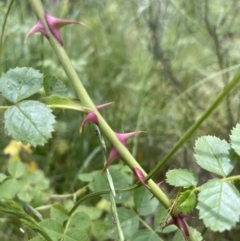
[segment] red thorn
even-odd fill
[[[145,177],[141,170],[140,169],[136,167],[137,168],[133,168],[134,172],[138,178],[139,180],[142,184],[144,186],[148,188],[149,188],[147,184],[146,185],[144,178],[145,180]]]
[[[81,134],[83,126],[88,122],[92,122],[96,124],[98,124],[98,119],[96,115],[93,111],[90,110],[83,120],[80,126],[80,130],[79,131]],[[98,110],[99,110],[104,107],[108,105],[112,104],[112,102],[110,103],[106,103],[101,105],[97,105],[96,108]]]
[[[70,24],[80,24],[86,26],[82,23],[74,20],[60,19],[62,18],[56,18],[45,12],[45,18],[49,29],[55,37],[58,42],[62,45],[63,45],[63,43],[60,34],[59,29],[64,26]],[[32,29],[28,32],[25,38],[25,42],[29,36],[37,32],[39,32],[43,34],[47,39],[48,37],[48,35],[46,30],[41,20],[39,19]]]
[[[120,155],[115,147],[112,147],[108,158],[107,161],[107,162],[104,167],[102,173],[106,172],[105,171],[114,159],[122,159],[121,155]],[[136,132],[124,133],[115,133],[120,142],[126,147],[126,140],[130,137],[131,137],[142,132],[145,132],[143,131],[134,131]]]
[[[187,241],[187,238],[189,235],[188,229],[186,224],[184,220],[185,216],[185,214],[181,213],[179,213],[177,217],[173,216],[172,217],[165,225],[162,229],[163,229],[168,226],[173,224],[177,226],[179,228],[183,235],[185,240]]]

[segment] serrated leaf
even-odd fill
[[[54,129],[53,128],[53,124],[55,121],[54,117],[51,112],[53,112],[45,105],[36,101],[24,101],[13,107],[8,108],[4,115],[5,123],[5,127],[10,135],[15,139],[20,141],[26,144],[28,143],[34,146],[38,145],[42,145],[47,142],[47,140],[51,137],[51,133]]]
[[[56,77],[46,74],[45,73],[43,81],[43,85],[46,96],[55,95],[63,96],[67,96],[68,94],[68,90],[63,82],[59,80]]]
[[[131,239],[131,241],[162,241],[162,239],[155,233],[149,230],[138,230]]]
[[[156,210],[159,205],[159,201],[155,198],[154,197],[151,201],[152,194],[149,190],[144,187],[142,187],[135,190],[133,195],[135,206],[140,216],[141,215],[148,215],[156,211]]]
[[[194,240],[198,241],[202,241],[203,239],[203,238],[200,232],[199,232],[195,229],[191,227],[189,227],[189,229],[192,235],[193,239]]]
[[[184,213],[188,213],[192,211],[194,209],[196,201],[196,196],[194,192],[195,191],[188,190],[183,192],[179,195],[179,196],[176,203],[177,208]]]
[[[235,161],[231,160],[230,145],[230,144],[225,141],[213,136],[203,136],[196,141],[194,151],[195,149],[195,155],[194,155],[196,159],[198,164],[204,169],[224,177],[230,174],[230,173],[233,169],[235,165]]]
[[[166,173],[167,180],[166,180],[170,185],[178,187],[185,187],[196,186],[198,181],[198,179],[197,175],[193,173],[188,170],[184,169],[173,169],[175,170],[171,170]]]
[[[62,223],[69,218],[68,213],[68,212],[62,205],[58,204],[53,204],[51,207],[50,211],[51,213],[51,218],[54,219],[58,220],[61,224]]]
[[[61,238],[64,231],[62,226],[61,223],[56,220],[52,219],[47,219],[42,221],[41,220],[40,225],[43,229],[44,227],[45,232],[52,238],[50,239],[57,240]]]
[[[73,214],[70,220],[69,227],[77,228],[81,228],[79,229],[84,230],[91,226],[91,221],[90,217],[86,214],[82,212],[77,212]]]
[[[41,88],[43,79],[43,75],[38,71],[31,68],[24,67],[22,68],[17,67],[14,69],[10,70],[0,78],[0,91],[5,98],[14,103],[17,103],[22,100],[38,92],[39,89]]]
[[[17,178],[21,177],[26,173],[28,169],[27,165],[23,163],[20,161],[12,161],[14,162],[9,162],[8,165],[8,171],[11,176]]]
[[[63,241],[89,241],[88,235],[82,230],[78,228],[71,228],[73,229],[69,229],[64,236]]]
[[[124,237],[127,239],[131,238],[138,229],[139,225],[139,220],[136,214],[132,211],[125,208],[120,207],[117,211],[119,216],[120,224],[124,234]],[[106,231],[108,236],[113,239],[116,240],[118,239],[118,235],[117,231],[116,226],[112,224],[112,216],[109,215],[108,218],[105,223],[106,227]]]
[[[7,177],[4,173],[0,173],[0,183],[4,181]]]
[[[37,236],[33,238],[28,240],[29,241],[43,241],[47,240],[45,239],[40,236]]]
[[[64,97],[56,95],[52,95],[50,96],[45,98],[46,104],[49,105],[50,108],[55,108],[68,109],[75,110],[83,112],[86,112],[87,110],[87,108],[83,107],[79,102],[71,100],[71,99]]]
[[[231,141],[230,144],[231,142],[231,146],[239,156],[240,154],[240,124],[237,124],[235,128],[232,129],[230,137]]]
[[[209,181],[201,187],[201,190],[198,196],[198,201],[197,208],[199,211],[199,215],[201,219],[203,219],[204,224],[212,230],[221,232],[225,230],[229,230],[239,221],[240,209],[239,210],[240,204],[240,194],[232,184],[218,179],[214,179]]]
[[[12,198],[17,194],[21,187],[19,183],[16,179],[9,179],[5,181],[0,185],[0,199],[1,197],[6,198]]]

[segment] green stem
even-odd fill
[[[226,86],[223,90],[216,98],[213,102],[206,110],[201,116],[185,133],[182,137],[163,158],[150,172],[146,178],[145,180],[148,180],[153,177],[166,162],[174,155],[177,151],[187,140],[203,122],[203,121],[207,119],[210,114],[215,110],[222,101],[238,83],[240,79],[240,72],[238,72],[234,77]]]
[[[49,197],[52,199],[63,199],[72,197],[76,198],[76,197],[81,195],[85,193],[87,190],[87,186],[86,186],[82,188],[73,193],[69,194],[65,194],[57,195],[59,194],[54,194]]]
[[[117,138],[115,133],[110,127],[104,119],[97,110],[94,104],[86,91],[79,78],[65,50],[58,42],[52,34],[47,25],[45,20],[44,13],[44,9],[40,0],[29,0],[29,4],[30,3],[34,11],[37,16],[43,23],[49,38],[48,39],[64,70],[75,90],[78,97],[82,102],[82,104],[93,111],[96,115],[98,119],[99,123],[99,127],[101,131],[115,148],[117,149],[121,156],[124,162],[132,169],[135,167],[139,168],[146,177],[146,173],[130,153],[127,149]],[[164,207],[168,209],[170,205],[170,201],[166,195],[162,191],[153,180],[149,180],[148,183],[150,190],[153,194],[161,203]]]
[[[231,181],[240,180],[240,175],[236,175],[236,176],[227,177],[222,179],[224,181]]]
[[[9,5],[6,13],[4,18],[4,22],[3,22],[1,34],[0,39],[0,76],[2,75],[3,65],[2,58],[3,60],[3,37],[7,21],[11,8],[13,4],[14,0],[11,0],[10,4]]]

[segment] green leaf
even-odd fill
[[[45,239],[40,236],[37,236],[33,238],[28,241],[45,241],[47,239]]]
[[[22,185],[21,186],[22,182],[20,182],[21,188],[17,195],[19,199],[23,201],[29,203],[33,198],[33,194],[34,196],[33,189],[34,191],[33,187],[29,186],[29,184],[27,183],[25,183]]]
[[[14,162],[9,162],[8,165],[8,171],[11,176],[17,178],[21,177],[26,173],[28,168],[26,164],[25,164],[20,161],[12,161]]]
[[[157,234],[149,230],[138,230],[133,236],[131,239],[131,241],[162,241]]]
[[[195,152],[196,154],[194,155],[197,161],[197,162],[202,168],[219,175],[224,177],[228,175],[233,169],[235,165],[235,161],[231,160],[230,145],[230,144],[225,141],[213,136],[204,136],[200,138],[195,142]]]
[[[140,187],[134,191],[134,197],[133,195],[135,206],[140,216],[141,215],[148,215],[156,211],[156,210],[159,205],[159,201],[155,198],[151,199],[152,195],[149,190],[144,187]]]
[[[52,137],[51,136],[51,132],[55,129],[53,129],[53,124],[55,121],[50,109],[43,104],[39,102],[35,101],[24,101],[13,107],[8,108],[4,115],[5,121],[5,127],[10,135],[16,140],[19,140],[26,144],[28,143],[34,146],[38,145],[42,145],[47,142],[48,138]]]
[[[104,221],[102,220],[97,220],[93,221],[93,222],[91,226],[91,233],[96,239],[98,241],[106,240],[107,238],[105,230]]]
[[[68,98],[55,95],[51,95],[51,96],[45,98],[46,104],[51,108],[55,108],[68,109],[75,110],[83,112],[87,112],[85,111],[89,110],[78,103],[80,102],[74,101]]]
[[[121,207],[117,209],[119,217],[120,222],[124,235],[124,236],[126,239],[130,239],[135,233],[138,229],[139,225],[139,220],[136,214],[132,211],[122,207]],[[117,226],[112,224],[112,216],[110,215],[108,215],[106,222],[105,221],[107,235],[111,238],[115,240],[119,239],[118,238],[118,235],[116,227]]]
[[[103,212],[103,210],[96,207],[90,206],[91,207],[84,205],[80,205],[77,209],[77,211],[79,211],[87,214],[90,218],[92,220],[98,219],[102,214]]]
[[[29,177],[28,181],[29,183],[34,185],[37,188],[35,189],[41,190],[45,190],[49,188],[50,183],[49,179],[46,178],[43,172],[44,171],[38,170],[36,170],[27,176]]]
[[[43,229],[44,227],[45,232],[49,235],[51,239],[56,240],[60,239],[61,238],[64,231],[62,226],[61,223],[56,220],[52,219],[47,219],[42,221],[41,220],[40,225]]]
[[[82,181],[83,182],[89,182],[93,181],[94,177],[98,174],[99,174],[99,171],[93,171],[89,173],[81,173],[78,175],[78,179]]]
[[[175,234],[172,240],[173,241],[186,241],[181,231],[179,229]]]
[[[51,213],[51,218],[54,219],[58,220],[61,224],[62,223],[69,218],[68,212],[62,205],[58,204],[53,204],[51,207],[50,211]]]
[[[90,217],[86,214],[82,212],[75,212],[71,217],[71,218],[70,222],[69,227],[77,228],[81,228],[79,229],[84,230],[91,226],[91,221]],[[80,220],[82,221],[79,221]]]
[[[67,96],[68,94],[68,90],[63,82],[59,80],[56,77],[46,74],[45,73],[43,81],[43,85],[46,96],[55,95],[63,96]]]
[[[195,229],[191,227],[189,227],[189,229],[192,235],[193,239],[194,240],[198,241],[202,241],[203,239],[203,238],[200,232],[199,232]]]
[[[166,173],[167,180],[166,180],[170,185],[178,187],[185,187],[196,186],[198,181],[198,179],[197,175],[193,173],[188,170],[184,169],[173,169],[175,170],[171,170]]]
[[[19,182],[15,179],[9,179],[7,180],[0,185],[0,198],[12,198],[17,194],[21,187],[19,184]]]
[[[72,228],[74,229],[69,229],[64,236],[63,241],[89,241],[88,235],[82,230],[78,228]],[[81,220],[78,221],[81,222]]]
[[[232,184],[218,179],[214,179],[209,181],[201,187],[201,190],[198,196],[198,203],[197,208],[199,211],[199,215],[201,219],[203,219],[204,224],[212,230],[221,232],[225,230],[229,230],[239,221],[240,209],[240,194]]]
[[[231,146],[239,156],[240,154],[240,124],[237,124],[235,128],[232,129],[230,137],[231,143],[230,141],[231,145]]]
[[[93,181],[89,184],[89,188],[93,191],[109,190],[109,185],[107,180],[106,175],[102,175],[101,171],[98,171],[93,179]],[[129,185],[129,181],[128,174],[120,172],[118,171],[120,170],[115,170],[110,168],[110,172],[112,177],[115,189],[122,188],[124,188]],[[121,203],[129,198],[130,194],[129,192],[125,192],[123,193],[117,194],[115,199],[116,203]],[[102,197],[107,200],[110,201],[109,195],[103,195]]]
[[[0,173],[0,183],[2,183],[7,177],[4,173]]]
[[[177,200],[176,205],[180,211],[182,211],[184,213],[188,213],[192,211],[194,209],[196,201],[196,197],[195,192],[191,190],[187,190],[187,191],[182,192],[179,196]]]
[[[10,70],[0,78],[0,91],[5,98],[14,103],[17,103],[22,100],[38,92],[39,89],[41,88],[43,79],[43,75],[38,71],[31,68],[22,67],[24,68],[15,67],[17,68]]]

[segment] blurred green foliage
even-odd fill
[[[188,128],[203,112],[240,67],[239,58],[239,30],[240,18],[238,14],[240,2],[236,0],[207,0],[203,1],[179,0],[139,0],[135,1],[117,0],[87,0],[44,0],[45,9],[54,16],[82,21],[87,27],[71,25],[61,30],[64,46],[85,87],[96,104],[114,102],[114,104],[100,111],[112,128],[118,132],[126,132],[136,130],[145,130],[147,134],[138,136],[128,142],[134,156],[147,171],[154,167]],[[99,144],[91,124],[85,126],[82,135],[78,131],[83,116],[77,112],[57,110],[53,112],[57,116],[56,131],[47,145],[35,148],[32,157],[50,180],[55,192],[59,194],[74,191],[84,185],[77,177],[80,171],[85,172],[101,169],[103,165],[102,157],[98,148]],[[56,76],[69,87],[69,97],[75,98],[75,94],[49,44],[40,34],[33,35],[24,43],[24,36],[37,20],[26,1],[15,1],[9,16],[3,38],[2,63],[3,72],[7,72],[10,68],[28,66]],[[193,162],[193,143],[196,137],[209,134],[228,139],[230,129],[239,121],[239,86],[231,94],[180,150],[156,178],[161,181],[167,168],[186,167],[195,171],[202,181],[208,178]],[[210,240],[239,240],[239,235],[227,233],[219,235],[209,233]],[[0,148],[2,151],[10,141],[1,124],[0,129]],[[10,0],[0,1],[0,23],[1,27]],[[7,158],[0,151],[0,165],[4,168]],[[0,95],[0,105],[8,104]],[[40,93],[33,98],[40,99],[44,96]]]

